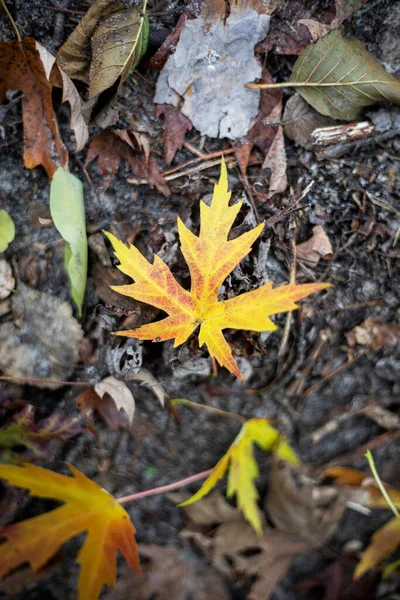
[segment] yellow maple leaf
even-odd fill
[[[285,460],[295,463],[299,462],[292,449],[284,440],[278,430],[271,426],[266,418],[254,418],[245,422],[238,435],[225,454],[216,465],[198,492],[179,506],[191,504],[208,494],[218,481],[223,478],[229,466],[227,496],[231,497],[236,494],[238,506],[242,510],[245,517],[257,532],[261,533],[262,527],[257,504],[258,493],[253,480],[259,476],[259,469],[253,453],[253,444],[257,444],[263,451],[272,451]]]
[[[1,530],[1,535],[8,539],[0,546],[0,579],[10,570],[25,562],[29,563],[35,572],[48,562],[66,540],[86,531],[87,536],[77,558],[81,568],[78,584],[79,600],[97,600],[104,584],[114,587],[116,576],[116,558],[117,550],[121,551],[129,565],[139,574],[140,570],[137,546],[134,536],[135,530],[128,514],[115,498],[72,466],[68,465],[74,477],[62,475],[49,470],[26,463],[23,467],[8,465],[0,465],[0,477],[17,487],[28,489],[33,495],[63,501],[65,504],[45,514],[8,526]]]
[[[278,329],[276,325],[269,319],[270,315],[293,310],[298,308],[295,302],[314,292],[331,287],[327,283],[297,284],[288,284],[273,289],[273,281],[257,289],[228,300],[218,301],[218,291],[225,279],[242,259],[250,252],[252,245],[262,232],[263,224],[232,240],[228,240],[229,233],[243,202],[238,202],[230,207],[226,166],[222,161],[220,181],[215,187],[211,206],[200,203],[200,218],[201,224],[199,237],[192,233],[178,217],[178,227],[182,252],[190,270],[191,280],[190,292],[181,287],[166,264],[155,254],[153,265],[149,263],[134,246],[127,247],[112,234],[106,233],[120,262],[119,269],[134,279],[134,284],[112,287],[116,291],[164,310],[169,316],[163,320],[129,331],[117,332],[121,335],[145,340],[162,341],[175,338],[175,347],[185,342],[199,325],[199,346],[206,344],[210,355],[238,377],[243,379],[222,332],[226,328],[251,330],[259,332]]]

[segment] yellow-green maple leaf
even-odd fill
[[[134,279],[134,284],[112,287],[118,292],[154,306],[168,313],[168,318],[128,331],[121,331],[119,335],[155,341],[175,340],[175,346],[182,344],[200,325],[199,346],[206,345],[211,356],[238,377],[242,378],[229,345],[221,332],[228,328],[258,331],[274,331],[277,327],[268,316],[297,309],[296,302],[313,293],[331,286],[325,283],[289,284],[274,288],[272,281],[257,289],[223,301],[218,301],[218,292],[225,279],[243,258],[250,252],[252,245],[262,232],[263,224],[233,239],[228,239],[229,233],[241,207],[241,201],[229,206],[231,193],[229,193],[226,166],[222,161],[220,181],[215,187],[211,206],[200,203],[200,234],[196,237],[178,217],[178,227],[182,252],[190,270],[191,280],[191,291],[187,291],[177,282],[167,265],[155,254],[153,265],[133,246],[128,247],[111,234],[107,234],[120,262],[119,269]]]
[[[198,492],[179,506],[191,504],[208,494],[211,490],[224,475],[229,467],[227,496],[231,497],[236,494],[238,506],[242,510],[245,517],[258,533],[262,532],[262,527],[257,504],[258,493],[253,480],[259,476],[259,469],[253,453],[253,444],[257,444],[262,450],[274,452],[283,459],[295,463],[299,462],[291,447],[282,437],[278,430],[271,426],[267,419],[255,418],[245,422],[236,438],[226,453],[216,465],[211,473]]]

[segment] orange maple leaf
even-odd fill
[[[270,315],[293,310],[299,307],[294,303],[314,292],[328,288],[331,284],[317,283],[299,285],[289,284],[273,289],[273,281],[257,289],[228,300],[218,301],[219,288],[237,264],[250,252],[252,245],[262,232],[263,224],[232,240],[228,240],[229,233],[243,202],[229,206],[230,195],[226,167],[222,161],[220,181],[215,187],[211,205],[200,204],[201,227],[199,237],[192,233],[178,217],[178,227],[182,252],[191,273],[191,291],[187,291],[177,282],[167,265],[156,254],[153,264],[149,263],[134,246],[127,247],[112,234],[106,233],[120,262],[119,269],[134,279],[135,284],[112,287],[118,292],[159,308],[170,315],[163,320],[129,331],[117,332],[121,335],[145,340],[162,341],[175,338],[175,346],[183,344],[199,325],[199,345],[206,344],[210,355],[238,377],[243,379],[222,332],[226,328],[251,330],[259,332],[278,329],[276,325],[269,319]]]
[[[26,168],[33,168],[39,165],[43,165],[50,179],[60,165],[67,169],[68,161],[68,152],[61,139],[59,132],[52,101],[53,84],[49,81],[39,51],[40,47],[34,39],[29,38],[21,42],[6,42],[0,44],[0,103],[4,98],[6,93],[9,89],[22,91],[22,111],[24,130],[24,160]]]
[[[78,585],[80,600],[97,600],[104,584],[114,587],[116,576],[116,558],[117,550],[121,551],[128,563],[136,572],[140,573],[137,545],[134,537],[135,529],[128,514],[115,498],[72,466],[68,465],[74,477],[68,477],[40,467],[25,463],[24,467],[5,465],[0,465],[0,476],[11,484],[28,490],[34,495],[61,501],[66,503],[46,514],[5,527],[0,533],[8,539],[0,546],[0,579],[10,570],[25,562],[29,563],[34,571],[39,570],[58,550],[65,541],[83,532],[87,532],[87,537],[77,557],[81,567]]]

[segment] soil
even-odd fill
[[[370,317],[380,324],[399,323],[400,262],[398,245],[393,245],[400,225],[399,164],[400,134],[389,139],[372,139],[368,144],[358,145],[341,158],[321,161],[286,138],[289,183],[294,192],[314,183],[299,211],[264,231],[261,240],[271,244],[265,263],[266,275],[278,284],[289,279],[290,239],[294,222],[297,244],[310,238],[313,226],[322,224],[333,246],[333,258],[308,267],[299,279],[329,281],[334,285],[328,293],[312,295],[292,317],[287,353],[278,356],[286,315],[275,317],[280,329],[268,336],[236,331],[228,334],[243,369],[250,374],[243,385],[223,369],[213,378],[206,352],[194,343],[174,350],[172,342],[142,345],[143,364],[166,389],[170,398],[184,398],[246,416],[275,418],[303,461],[316,469],[332,463],[367,469],[362,446],[375,447],[374,458],[383,479],[400,487],[398,448],[393,431],[379,442],[386,429],[364,414],[344,418],[339,427],[316,442],[311,434],[339,414],[347,413],[368,399],[398,415],[400,391],[400,347],[349,348],[344,334]],[[167,484],[212,467],[226,450],[240,428],[237,421],[192,408],[180,408],[180,428],[167,409],[162,410],[152,391],[136,382],[128,382],[137,403],[134,433],[110,430],[99,417],[95,417],[97,436],[89,430],[68,442],[52,442],[52,461],[38,463],[65,474],[67,460],[114,495],[120,496]],[[117,227],[127,233],[138,230],[135,242],[144,251],[163,252],[177,276],[187,285],[188,274],[177,244],[177,215],[191,218],[194,230],[198,225],[198,200],[211,192],[219,172],[218,166],[170,182],[171,195],[167,198],[148,186],[127,183],[128,169],[124,164],[106,191],[100,189],[101,179],[95,162],[87,168],[94,187],[87,184],[83,172],[86,150],[76,155],[70,130],[68,109],[56,94],[55,105],[62,135],[69,150],[71,170],[84,181],[88,233],[92,234]],[[20,101],[7,105],[0,133],[0,204],[14,219],[17,236],[5,254],[21,282],[70,302],[68,282],[63,267],[63,247],[55,227],[38,224],[37,216],[49,217],[49,180],[41,168],[29,170],[23,166],[23,139]],[[296,592],[293,585],[323,570],[349,541],[357,539],[366,544],[377,527],[386,521],[390,513],[381,510],[369,518],[350,509],[326,547],[297,556],[274,592],[274,600],[330,598],[322,586]],[[108,358],[127,340],[117,344],[111,332],[122,329],[125,317],[98,296],[92,269],[99,258],[90,250],[88,285],[81,324],[90,349],[88,359],[76,365],[70,381],[95,383],[111,373]],[[387,0],[371,0],[343,25],[346,33],[358,37],[391,73],[400,75],[400,42],[393,43],[400,24],[400,4]],[[23,37],[32,36],[54,54],[81,17],[77,14],[59,12],[54,8],[85,11],[89,5],[82,0],[50,1],[48,8],[30,0],[14,0],[8,3]],[[166,496],[158,495],[127,506],[140,544],[185,545],[180,533],[186,524],[183,514]],[[152,99],[157,72],[141,68],[125,85],[119,101],[121,129],[128,111],[152,129],[152,148],[163,168],[162,119],[157,119]],[[76,538],[64,546],[57,564],[41,580],[32,582],[14,598],[50,600],[74,598],[78,568],[74,560],[81,538]],[[0,381],[0,401],[21,399],[37,407],[37,418],[44,418],[57,409],[74,416],[79,388],[67,386],[52,390]],[[163,16],[150,16],[151,38],[147,60],[182,13],[183,2],[151,8]],[[227,281],[227,290],[236,294],[260,283],[254,275],[254,263],[264,245],[257,243],[252,254]],[[266,62],[272,74],[284,80],[296,57],[271,55]],[[287,192],[264,204],[256,202],[260,219],[269,218],[291,201]],[[395,598],[386,594],[400,592],[400,585],[374,580],[371,598]],[[24,501],[16,519],[27,518],[50,506],[36,499]],[[245,192],[238,167],[229,170],[229,183],[235,199]],[[250,582],[225,582],[231,598],[245,598]],[[203,151],[209,153],[229,148],[229,141],[205,139]],[[0,16],[0,41],[15,39],[4,11]],[[207,372],[178,377],[177,368],[186,361],[194,373],[199,366]],[[185,147],[177,153],[171,166],[182,164],[194,157]],[[268,463],[262,465],[259,489],[263,497],[268,486]],[[398,117],[399,109],[384,105],[367,112]],[[199,134],[193,129],[185,138],[193,147],[201,144]],[[252,166],[247,174],[250,182],[260,181],[260,167]],[[285,2],[277,18],[289,15],[291,2]],[[10,419],[10,411],[1,409],[4,423]],[[250,204],[246,203],[247,218],[252,219]],[[323,2],[319,6],[332,8],[333,2]],[[92,126],[91,137],[100,131]],[[327,341],[321,347],[321,334]]]

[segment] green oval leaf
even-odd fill
[[[6,211],[2,209],[0,212],[0,253],[5,252],[7,249],[9,244],[14,240],[15,236],[15,227],[14,223],[12,219]]]
[[[88,254],[86,232],[83,186],[80,180],[60,166],[55,173],[51,183],[50,198],[50,211],[56,228],[67,243],[65,249],[65,265],[70,281],[72,298],[77,306],[79,316],[81,316],[87,276],[87,258]]]
[[[335,30],[330,33],[305,49],[300,55],[294,66],[292,74],[287,86],[296,87],[301,96],[320,113],[336,119],[351,120],[358,118],[365,107],[379,102],[388,101],[400,104],[400,81],[385,71],[373,55],[369,53],[357,39],[351,38],[343,38],[339,30]]]

